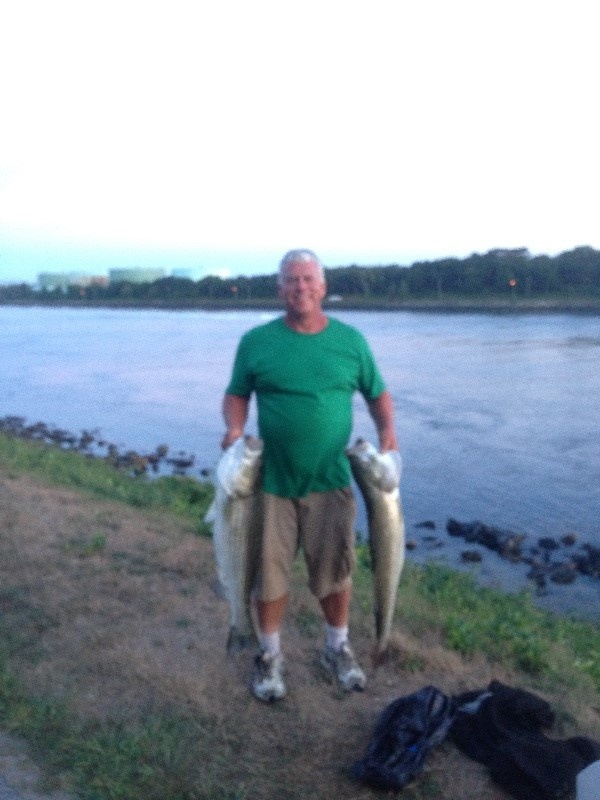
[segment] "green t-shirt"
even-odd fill
[[[259,433],[264,442],[264,491],[284,497],[301,497],[311,492],[326,491],[350,485],[350,469],[345,452],[352,429],[352,402],[354,393],[359,390],[368,402],[384,392],[385,386],[366,340],[358,330],[330,317],[327,326],[319,333],[305,334],[292,331],[281,317],[248,331],[240,340],[227,393],[248,398],[255,391],[257,399]]]

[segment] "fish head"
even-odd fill
[[[246,497],[257,492],[260,486],[262,464],[263,442],[259,438],[249,436],[244,438],[240,437],[224,452],[217,466],[217,480],[229,497]]]
[[[356,441],[355,445],[346,451],[354,472],[360,472],[365,480],[384,492],[391,492],[398,488],[400,480],[401,462],[399,453],[390,451],[381,453],[369,442],[361,438]]]

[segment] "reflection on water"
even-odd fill
[[[402,493],[408,531],[420,520],[433,520],[442,539],[447,517],[468,521],[477,519],[535,537],[577,532],[581,539],[599,544],[600,486],[600,318],[591,316],[561,315],[454,315],[401,312],[369,313],[335,312],[336,316],[357,326],[368,338],[393,396],[404,464]],[[220,407],[237,343],[243,331],[272,317],[272,313],[250,312],[228,313],[0,308],[0,416],[13,414],[76,431],[98,428],[106,438],[128,448],[151,450],[163,442],[172,449],[195,453],[197,468],[211,467],[218,457],[222,428]],[[354,434],[374,439],[374,428],[361,398],[356,398]],[[255,427],[255,411],[252,405],[250,428]]]

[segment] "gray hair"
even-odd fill
[[[324,268],[320,260],[312,250],[306,249],[294,249],[287,252],[283,257],[280,263],[277,282],[281,286],[284,282],[287,269],[291,264],[298,262],[314,262],[317,266],[320,279],[323,281],[325,280]]]

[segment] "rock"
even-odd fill
[[[576,565],[570,561],[560,564],[553,565],[550,571],[549,576],[551,581],[557,584],[564,585],[572,583],[577,578],[577,570]]]
[[[452,519],[448,519],[446,528],[449,535],[463,537],[466,541],[479,543],[489,549],[497,552],[503,557],[515,562],[521,560],[522,553],[521,548],[525,535],[489,526],[477,521],[470,523],[462,523]]]
[[[546,566],[534,565],[528,573],[526,577],[536,585],[536,593],[540,596],[546,595],[547,577],[547,571]]]
[[[542,549],[547,550],[553,550],[558,549],[559,545],[553,538],[549,537],[542,537],[538,539],[538,544]]]
[[[597,579],[600,578],[600,548],[586,543],[583,546],[584,553],[580,553],[573,555],[572,559],[581,574]]]
[[[469,563],[478,563],[482,561],[482,555],[479,551],[473,550],[466,550],[461,552],[461,561]]]
[[[572,546],[576,543],[578,539],[578,535],[575,533],[570,533],[565,535],[560,539],[563,545],[568,547]]]

